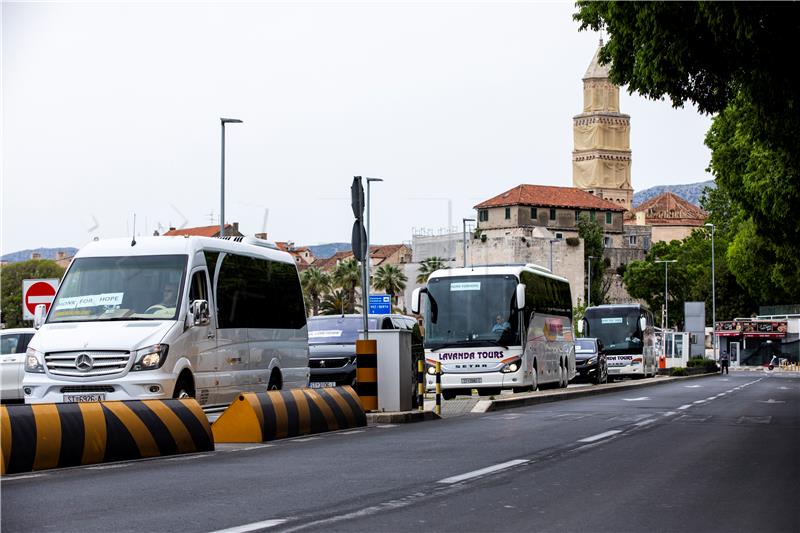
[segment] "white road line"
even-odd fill
[[[282,524],[286,522],[286,519],[272,519],[243,525],[221,530],[217,530],[211,533],[244,533],[274,527]]]
[[[649,419],[633,424],[636,426],[643,426],[651,424],[655,422],[655,419]]]
[[[611,430],[603,433],[581,439],[576,442],[593,442],[615,435],[622,432],[621,430]]]
[[[686,385],[685,388],[701,388],[701,386],[699,385]]]
[[[239,448],[237,448],[229,451],[247,451],[265,448],[272,447],[276,446],[273,444],[262,444],[260,445],[251,446]]]
[[[696,400],[698,401],[694,401],[693,404],[701,404],[706,402],[708,400]]]
[[[664,413],[662,416],[668,417],[666,416],[672,416],[676,414],[678,414],[674,411],[671,411]]]
[[[102,470],[111,469],[122,468],[130,466],[131,463],[122,463],[120,464],[112,464],[100,466],[89,467],[86,469],[93,470]]]
[[[446,478],[438,481],[438,483],[449,484],[457,483],[465,480],[472,479],[488,474],[510,468],[522,464],[528,463],[530,460],[514,460],[498,464],[488,467],[463,474]]]
[[[211,456],[213,454],[202,454],[198,455],[187,455],[171,457],[164,460],[171,461],[185,461],[194,460],[200,458]]]
[[[680,410],[684,410],[689,408],[693,405],[689,404],[684,405],[677,408]]]
[[[306,442],[311,441],[318,440],[321,438],[319,437],[305,437],[303,438],[296,438],[292,440],[295,442]]]
[[[342,435],[347,435],[361,433],[365,431],[363,430],[353,430],[349,431],[345,431],[340,433]]]
[[[379,424],[374,427],[381,428],[390,428],[395,427],[398,425],[396,424]]]
[[[10,477],[3,477],[3,483],[7,483],[7,482],[16,480],[25,479],[29,479],[33,478],[42,477],[46,475],[44,474],[28,474],[30,475],[25,475]]]
[[[649,400],[651,398],[647,397],[636,397],[638,398],[632,398],[628,399],[628,398],[622,400],[625,401],[632,402]]]

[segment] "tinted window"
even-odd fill
[[[575,344],[576,353],[592,353],[596,352],[595,340],[583,339],[576,339]]]
[[[21,335],[17,334],[11,334],[7,335],[3,335],[0,341],[0,354],[4,355],[20,353],[20,351],[18,348],[20,344],[20,339]]]
[[[225,254],[222,259],[217,284],[217,295],[219,324],[219,328],[255,328],[298,329],[305,325],[305,309],[296,268],[293,264],[281,263],[253,257]]]
[[[214,277],[216,270],[216,266],[220,253],[221,252],[208,251],[204,251],[204,252],[208,273],[213,284]]]
[[[189,295],[189,301],[200,300],[204,300],[208,301],[208,297],[206,277],[206,273],[203,271],[198,271],[193,274]]]
[[[308,334],[309,344],[349,344],[354,343],[359,337],[359,331],[363,330],[363,317],[350,317],[335,316],[333,317],[316,317],[308,320]],[[368,326],[370,330],[376,329],[378,321],[376,318],[368,318]]]

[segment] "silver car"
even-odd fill
[[[20,401],[24,398],[21,387],[24,374],[24,361],[27,348],[29,343],[36,331],[34,328],[0,329],[0,379],[2,387],[0,391],[0,398],[3,402],[8,401]]]

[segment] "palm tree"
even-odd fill
[[[444,259],[435,255],[424,260],[420,264],[419,273],[416,280],[418,284],[425,284],[427,281],[429,276],[435,271],[441,269],[447,269],[448,267]]]
[[[355,313],[355,295],[356,289],[360,284],[360,279],[361,275],[359,263],[353,258],[340,262],[334,269],[332,278],[334,283],[345,291],[347,296],[347,313]]]
[[[353,306],[353,311],[349,311],[350,307],[347,292],[342,289],[335,289],[330,293],[325,295],[321,301],[320,310],[320,315],[335,315],[344,314],[347,312],[355,312],[355,306]]]
[[[310,301],[312,310],[312,315],[315,316],[319,314],[320,304],[323,294],[331,291],[331,275],[315,267],[311,267],[301,273],[301,284],[304,294],[306,294]]]
[[[384,290],[391,298],[392,303],[396,302],[397,295],[403,292],[406,287],[407,277],[397,266],[392,265],[378,266],[375,274],[374,279],[372,284],[376,290]]]

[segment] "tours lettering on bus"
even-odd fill
[[[439,354],[440,361],[454,360],[473,360],[477,358],[502,358],[504,355],[502,351],[477,351],[479,352],[455,353],[451,352]]]

